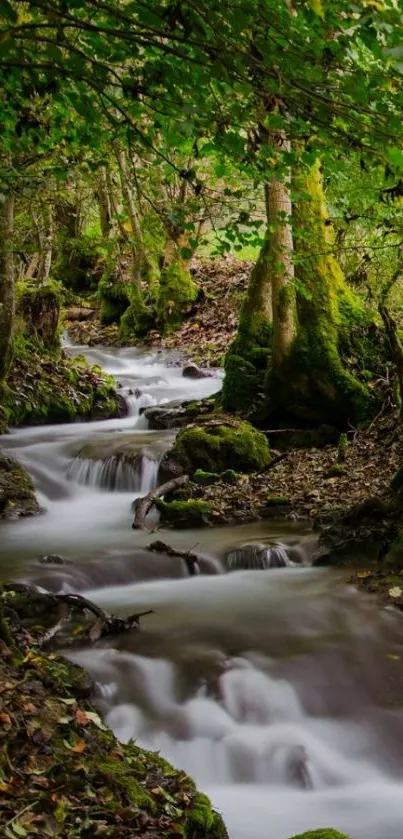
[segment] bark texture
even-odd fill
[[[14,231],[14,196],[10,193],[0,205],[0,385],[4,380],[10,364],[12,352],[13,327],[15,310],[14,267],[13,235]]]

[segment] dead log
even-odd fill
[[[0,613],[3,606],[4,617],[10,620],[11,624],[23,626],[33,633],[32,641],[40,647],[49,643],[72,619],[73,639],[74,643],[93,642],[103,637],[139,629],[140,617],[154,613],[150,610],[123,618],[107,613],[96,604],[79,594],[51,594],[39,592],[35,587],[24,584],[10,584],[0,587]],[[86,620],[77,633],[77,616],[86,613]],[[88,621],[88,613],[96,619]],[[39,626],[43,630],[37,635]],[[63,645],[67,644],[64,637]],[[71,641],[67,638],[68,646]]]
[[[134,517],[132,527],[134,529],[147,529],[145,525],[145,520],[147,515],[151,509],[156,499],[167,494],[168,493],[177,488],[183,486],[189,482],[189,475],[182,475],[171,480],[161,485],[147,494],[146,496],[135,500],[133,505],[134,513]]]
[[[176,557],[184,560],[187,566],[190,576],[194,576],[198,574],[201,558],[200,556],[189,551],[185,551],[173,548],[162,541],[155,541],[148,546],[147,550],[160,553],[165,553],[169,556]]]

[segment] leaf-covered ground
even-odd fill
[[[230,257],[219,260],[195,260],[193,266],[194,279],[202,290],[201,300],[194,305],[191,314],[174,334],[164,337],[156,331],[151,332],[147,338],[147,345],[163,348],[181,349],[186,357],[203,366],[220,366],[229,344],[235,335],[241,303],[247,287],[252,264]],[[68,323],[69,332],[76,342],[90,345],[122,345],[117,325],[101,326],[98,320]]]
[[[175,769],[157,754],[145,751],[133,744],[121,745],[104,725],[89,701],[91,685],[85,673],[54,653],[44,654],[36,642],[42,631],[37,595],[34,615],[29,616],[29,594],[0,590],[0,812],[1,836],[10,839],[41,839],[60,836],[64,839],[92,839],[97,836],[112,839],[180,839],[226,839],[227,834],[220,816],[213,811],[207,798],[197,792],[193,782],[186,773]]]

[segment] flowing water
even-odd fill
[[[124,742],[133,737],[144,747],[161,750],[173,763],[188,770],[224,816],[232,839],[284,839],[309,828],[333,826],[357,839],[402,839],[403,827],[403,623],[399,613],[378,610],[371,601],[348,587],[336,573],[307,566],[312,535],[300,525],[264,523],[178,532],[164,531],[154,535],[131,530],[131,502],[155,485],[159,460],[173,438],[173,432],[150,431],[140,410],[143,406],[206,396],[220,388],[220,376],[193,381],[183,379],[174,354],[127,350],[93,350],[84,350],[88,358],[116,375],[131,411],[127,418],[94,423],[21,429],[2,439],[2,446],[20,460],[33,475],[46,514],[37,518],[0,526],[0,563],[3,578],[27,580],[52,591],[82,591],[103,607],[123,615],[152,608],[153,614],[143,619],[142,630],[120,637],[113,647],[104,643],[75,653],[73,658],[88,669],[96,681],[97,701],[109,725]],[[145,548],[155,537],[201,555],[199,575],[190,577],[186,563],[174,557],[147,552]],[[39,562],[39,556],[61,554],[66,561],[59,565]],[[260,555],[239,553],[240,545],[261,544]]]

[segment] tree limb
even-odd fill
[[[134,529],[147,529],[145,525],[145,520],[147,515],[151,509],[156,499],[181,486],[183,486],[189,482],[189,475],[182,475],[167,482],[161,485],[147,494],[147,495],[134,501],[134,515],[132,527]]]

